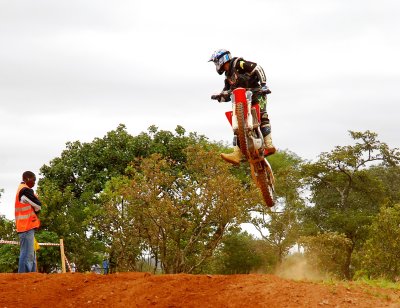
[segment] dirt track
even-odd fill
[[[72,274],[0,274],[0,308],[29,307],[123,307],[240,307],[400,307],[400,291],[384,289],[379,289],[353,284],[327,284],[308,282],[298,282],[284,279],[271,275],[231,275],[227,276],[219,275],[152,275],[145,273],[122,273],[109,275],[85,274],[76,273]]]

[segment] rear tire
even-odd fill
[[[242,103],[238,103],[237,105],[236,103],[236,110],[235,110],[238,123],[238,131],[239,147],[243,155],[247,158],[248,158],[248,146],[246,137],[245,124],[244,110],[243,105]]]

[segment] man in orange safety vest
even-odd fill
[[[18,273],[36,272],[36,259],[34,247],[34,237],[35,231],[40,227],[40,221],[37,215],[40,212],[42,204],[32,189],[34,186],[36,181],[36,177],[34,173],[30,171],[25,171],[22,176],[22,180],[17,190],[15,202],[15,219],[17,232],[20,240],[20,254],[18,268]]]

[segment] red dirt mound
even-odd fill
[[[185,274],[173,275],[153,275],[146,273],[121,273],[109,275],[85,274],[78,273],[68,274],[32,274],[0,274],[0,308],[29,307],[132,307],[290,307],[400,307],[400,291],[374,288],[363,285],[350,284],[326,284],[282,279],[272,275],[189,275]]]

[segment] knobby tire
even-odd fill
[[[239,103],[237,104],[236,105],[236,114],[238,125],[238,131],[239,147],[243,155],[247,158],[248,158],[248,146],[246,137],[246,133],[245,126],[246,128],[245,121],[243,104]]]
[[[258,172],[256,177],[258,186],[262,194],[264,200],[267,206],[270,207],[274,206],[273,191],[272,184],[268,178],[267,174],[267,170],[264,169],[262,172]]]

